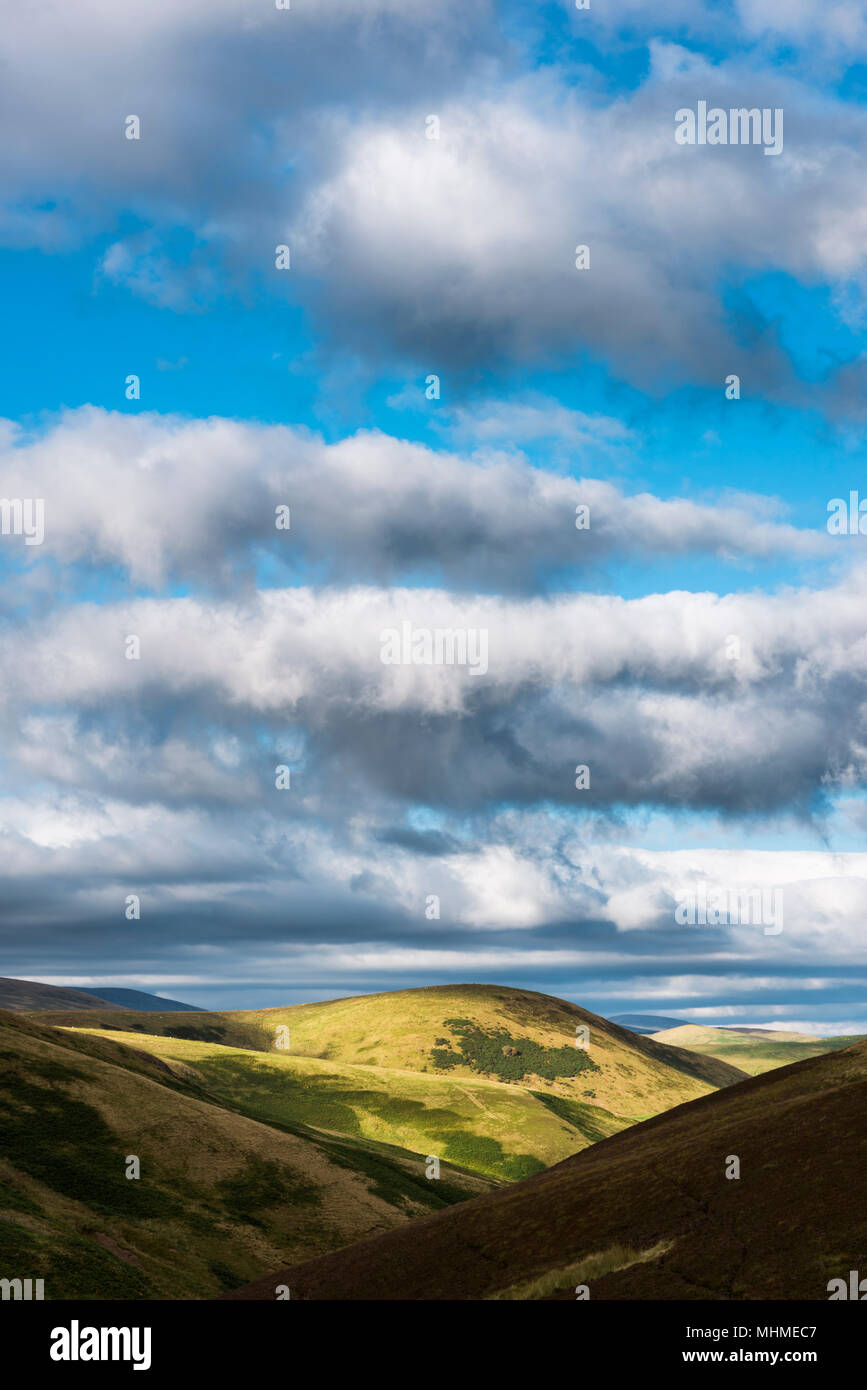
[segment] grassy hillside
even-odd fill
[[[188,1015],[99,1012],[88,1016],[88,1026],[158,1035],[276,1053],[281,1040],[292,1057],[445,1076],[456,1082],[486,1079],[601,1108],[628,1121],[644,1118],[743,1078],[743,1073],[725,1062],[637,1035],[566,1001],[534,992],[482,985],[458,985],[401,991],[264,1010]],[[71,1027],[82,1021],[73,1015],[53,1013],[39,1016],[45,1021]],[[589,1051],[576,1047],[576,1027],[589,1027]]]
[[[587,1283],[592,1299],[826,1300],[828,1281],[863,1267],[867,1231],[867,1042],[780,1069],[702,1098],[612,1136],[539,1175],[416,1224],[269,1276],[233,1296],[271,1300],[276,1282],[288,1284],[293,1299],[406,1299],[575,1298],[575,1286]],[[741,1177],[728,1180],[725,1173],[731,1154],[740,1158]]]
[[[844,1048],[859,1040],[856,1036],[818,1039],[814,1036],[773,1030],[721,1028],[692,1025],[685,1025],[654,1033],[654,1038],[659,1042],[682,1047],[703,1055],[717,1057],[736,1066],[749,1075],[757,1075],[777,1067]]]
[[[450,1075],[344,1064],[276,1052],[265,1053],[161,1036],[138,1036],[136,1046],[159,1058],[183,1063],[215,1095],[253,1118],[284,1124],[302,1123],[323,1130],[385,1142],[437,1157],[498,1179],[515,1180],[531,1175],[625,1126],[628,1122],[588,1103],[479,1078],[457,1079]],[[103,1035],[130,1044],[130,1033],[116,1032]]]
[[[208,1298],[257,1276],[262,1269],[329,1250],[492,1188],[490,1181],[443,1164],[440,1182],[427,1181],[418,1155],[359,1138],[338,1139],[298,1124],[263,1123],[237,1112],[209,1091],[202,1075],[183,1063],[156,1058],[126,1042],[45,1028],[8,1011],[0,1014],[0,1277],[45,1278],[47,1298]],[[126,1166],[130,1154],[141,1160],[141,1177],[127,1179]]]

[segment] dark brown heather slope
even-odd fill
[[[655,1259],[597,1277],[563,1276],[554,1297],[575,1298],[573,1285],[586,1281],[592,1299],[828,1299],[827,1282],[856,1269],[867,1276],[867,1042],[782,1068],[690,1102],[600,1142],[539,1175],[376,1238],[274,1274],[227,1297],[273,1299],[276,1283],[289,1285],[292,1299],[424,1300],[483,1299],[619,1246],[643,1253],[666,1241],[670,1247]],[[741,1159],[741,1179],[725,1179],[728,1155]]]
[[[610,1031],[621,1037],[625,1036],[633,1042],[637,1051],[712,1086],[722,1088],[743,1080],[749,1074],[723,1059],[695,1052],[680,1046],[660,1043],[645,1035],[634,1034],[605,1020],[599,1020],[607,1025]],[[709,1067],[702,1066],[702,1061],[715,1063]],[[597,1016],[587,1013],[586,1018],[595,1020]]]

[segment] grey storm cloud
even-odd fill
[[[376,799],[425,802],[459,812],[507,801],[576,803],[575,765],[591,766],[591,787],[577,799],[581,807],[647,803],[746,813],[810,804],[860,781],[865,772],[863,574],[856,571],[843,585],[825,590],[725,596],[676,592],[631,600],[591,594],[525,599],[369,587],[268,590],[244,600],[148,599],[99,606],[81,604],[29,625],[26,663],[15,660],[23,636],[14,628],[1,635],[0,717],[9,745],[9,776],[110,793],[117,800],[254,804],[279,760],[296,767],[299,785],[328,814]],[[444,632],[486,632],[488,668],[474,673],[466,664],[386,664],[384,635],[404,625]],[[124,659],[127,635],[140,638],[141,659]]]
[[[827,531],[798,529],[785,521],[782,505],[769,498],[665,499],[646,493],[629,495],[604,477],[575,478],[530,464],[519,451],[489,446],[494,433],[520,444],[539,425],[539,404],[483,412],[475,423],[459,412],[456,427],[464,436],[474,428],[484,448],[456,453],[365,430],[330,445],[307,430],[217,419],[188,421],[149,414],[130,416],[89,407],[64,413],[47,431],[27,437],[9,423],[0,442],[0,462],[6,495],[45,499],[44,544],[22,551],[28,563],[45,554],[64,564],[118,568],[132,583],[158,587],[177,577],[226,585],[265,554],[289,573],[329,582],[402,579],[432,574],[453,585],[526,592],[552,574],[591,572],[620,555],[638,556],[647,561],[711,554],[737,561],[829,559],[835,552]],[[550,417],[579,458],[604,463],[604,451],[628,447],[610,420],[562,410]],[[289,530],[276,528],[278,507],[289,507]]]
[[[0,162],[7,205],[5,232],[16,242],[60,242],[99,227],[111,227],[118,206],[146,217],[179,219],[217,241],[232,234],[237,207],[265,216],[274,211],[273,188],[285,186],[288,170],[305,155],[305,125],[319,105],[376,110],[414,95],[420,71],[439,92],[463,82],[475,56],[489,50],[495,33],[487,0],[349,0],[296,0],[289,11],[241,0],[156,0],[133,11],[110,0],[85,0],[73,7],[55,3],[49,11],[20,8],[5,16],[0,48],[3,75],[0,126],[7,133]],[[130,113],[141,118],[141,140],[126,140],[123,121]],[[48,192],[56,205],[51,217],[42,208]]]
[[[32,803],[15,836],[4,833],[2,946],[8,972],[38,976],[34,961],[50,959],[58,977],[83,984],[120,979],[218,1005],[246,990],[246,1003],[271,1002],[275,981],[293,997],[452,978],[520,979],[599,1002],[630,997],[630,990],[679,1000],[690,1011],[724,1001],[747,1012],[821,988],[824,1009],[857,1000],[864,955],[856,923],[866,906],[864,856],[696,850],[678,853],[636,851],[563,825],[540,811],[517,823],[513,814],[496,816],[440,859],[390,834],[378,835],[374,854],[365,836],[371,824],[346,827],[278,826],[278,812],[255,818],[102,805],[102,828],[86,796],[66,805]],[[697,884],[786,884],[786,928],[769,963],[764,937],[752,927],[691,931],[676,925],[672,910],[679,888]],[[131,924],[122,913],[127,893],[140,895],[141,917]],[[423,910],[431,892],[440,896],[443,916],[432,924]]]

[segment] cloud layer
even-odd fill
[[[120,353],[186,371],[160,379],[183,414],[59,407],[95,395],[65,378],[44,413],[0,424],[0,497],[45,500],[44,543],[0,534],[0,872],[2,973],[142,985],[236,1006],[473,976],[539,986],[609,1012],[654,1005],[664,1012],[840,1025],[864,1016],[864,858],[867,686],[862,538],[827,535],[823,454],[789,422],[796,410],[820,412],[857,486],[864,394],[865,118],[857,66],[867,42],[860,6],[751,0],[540,6],[472,0],[294,0],[289,11],[241,0],[158,1],[139,10],[85,0],[11,13],[0,32],[1,249],[42,253],[10,311],[9,343],[26,348],[34,295],[58,296],[56,331],[121,380]],[[784,147],[678,145],[674,112],[697,104],[782,110]],[[183,400],[206,336],[182,332],[189,322],[216,326],[205,354],[225,352],[228,330],[251,351],[247,408]],[[686,924],[675,915],[681,896],[761,891],[783,894],[785,926],[769,936],[762,921]],[[261,365],[278,361],[321,406],[268,409]],[[426,660],[437,645],[485,655],[475,663]],[[776,476],[765,469],[760,440],[785,452]],[[404,660],[382,660],[392,633]],[[742,395],[721,405],[732,373]]]
[[[8,421],[0,441],[0,468],[7,497],[39,497],[45,502],[45,538],[38,552],[64,564],[118,567],[132,584],[161,587],[174,578],[225,584],[266,557],[288,574],[314,573],[321,581],[394,580],[433,575],[453,586],[516,590],[537,588],[546,575],[589,574],[616,557],[633,556],[648,561],[704,553],[739,561],[829,559],[835,552],[826,532],[797,529],[784,520],[780,503],[759,497],[697,501],[628,493],[605,477],[575,477],[534,465],[517,449],[482,447],[468,454],[433,448],[374,431],[362,431],[330,445],[307,430],[218,419],[188,421],[148,414],[130,415],[87,408],[66,413],[46,431],[27,437]],[[540,406],[487,411],[471,423],[459,412],[457,429],[470,429],[483,446],[488,435],[520,442],[539,428]],[[595,440],[622,448],[613,422],[562,410],[549,416],[549,428],[577,434],[576,472]]]
[[[799,64],[776,62],[781,41],[814,56],[820,29],[827,53],[861,51],[865,30],[857,8],[843,2],[823,9],[752,1],[733,8],[731,53],[716,59],[672,39],[690,18],[681,5],[655,6],[651,36],[640,6],[618,6],[608,20],[642,39],[649,59],[640,83],[614,94],[566,61],[527,70],[538,35],[525,16],[498,30],[489,4],[380,0],[373,6],[300,4],[285,12],[223,0],[218,5],[154,6],[137,19],[95,0],[74,18],[58,5],[47,28],[22,11],[0,38],[5,75],[0,121],[16,130],[0,163],[8,193],[0,233],[9,245],[57,248],[119,233],[100,251],[99,274],[158,304],[180,307],[264,289],[306,307],[331,345],[373,361],[405,362],[443,373],[590,355],[641,386],[656,390],[691,382],[718,388],[731,372],[776,399],[857,413],[860,391],[838,367],[824,393],[802,379],[786,343],[748,299],[752,280],[768,273],[796,277],[848,303],[863,303],[865,202],[857,157],[865,137],[863,110]],[[754,147],[678,146],[673,113],[699,100],[721,107],[781,108],[785,116],[784,150],[773,160]],[[571,36],[611,45],[603,20],[571,13]],[[698,9],[691,20],[696,39],[708,40],[716,11]],[[275,246],[291,246],[292,272],[275,271]],[[590,246],[590,269],[575,270],[576,246]],[[127,115],[140,117],[141,139],[124,138]]]

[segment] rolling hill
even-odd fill
[[[579,1284],[596,1300],[827,1300],[827,1282],[863,1268],[867,1234],[867,1041],[842,1050],[790,1065],[685,1104],[598,1143],[541,1174],[390,1233],[275,1273],[225,1297],[271,1300],[277,1283],[288,1285],[294,1300],[575,1299]],[[741,1161],[740,1178],[725,1177],[733,1154]]]
[[[654,1034],[668,1028],[674,1028],[682,1025],[683,1020],[663,1015],[641,1014],[624,1014],[612,1017],[611,1021],[631,1031],[641,1034]]]
[[[633,1122],[742,1079],[744,1073],[729,1063],[638,1035],[566,1001],[530,991],[487,985],[449,985],[363,996],[258,1011],[200,1012],[182,1019],[164,1012],[141,1015],[103,1011],[88,1016],[87,1027],[164,1036],[263,1052],[285,1052],[296,1058],[317,1059],[337,1064],[426,1074],[464,1083],[482,1078],[599,1108],[625,1122]],[[39,1015],[42,1021],[60,1026],[80,1026],[81,1019],[67,1013],[52,1012]],[[577,1029],[588,1029],[589,1048],[576,1047]]]
[[[12,1011],[22,1011],[67,1010],[76,1011],[106,1008],[106,1000],[78,989],[57,987],[33,981],[0,977],[0,1009]],[[116,1004],[117,1008],[126,1008],[121,1004]]]
[[[482,1078],[456,1079],[444,1075],[341,1063],[160,1036],[136,1035],[135,1046],[156,1057],[184,1064],[214,1095],[250,1117],[268,1122],[301,1123],[334,1133],[375,1140],[439,1158],[493,1178],[513,1181],[537,1172],[596,1141],[625,1127],[629,1122],[589,1103]],[[129,1045],[131,1041],[128,1031],[99,1034]]]
[[[45,1280],[46,1299],[206,1299],[257,1276],[263,1268],[329,1250],[493,1188],[491,1181],[444,1163],[439,1181],[427,1181],[419,1155],[356,1137],[338,1138],[300,1124],[264,1123],[240,1113],[209,1092],[200,1075],[183,1063],[158,1059],[124,1041],[50,1029],[9,1011],[0,1014],[0,1273]],[[132,1156],[140,1161],[140,1177],[126,1177]]]
[[[103,987],[97,997],[104,1002],[102,1006],[109,1004],[117,1008],[128,1008],[138,1011],[152,1011],[156,1010],[179,1012],[201,1012],[198,1006],[134,989],[109,987]]]
[[[844,1048],[859,1040],[856,1036],[820,1038],[811,1035],[775,1030],[719,1028],[696,1025],[685,1025],[654,1033],[653,1037],[659,1042],[685,1048],[702,1055],[717,1057],[736,1066],[749,1075],[757,1075],[777,1067]]]
[[[164,1011],[185,1011],[198,1012],[197,1007],[137,990],[110,987],[98,994],[76,988],[52,986],[33,981],[10,978],[0,978],[0,1009],[28,1012],[52,1010],[81,1010],[106,1009],[144,1011],[158,1008]]]

